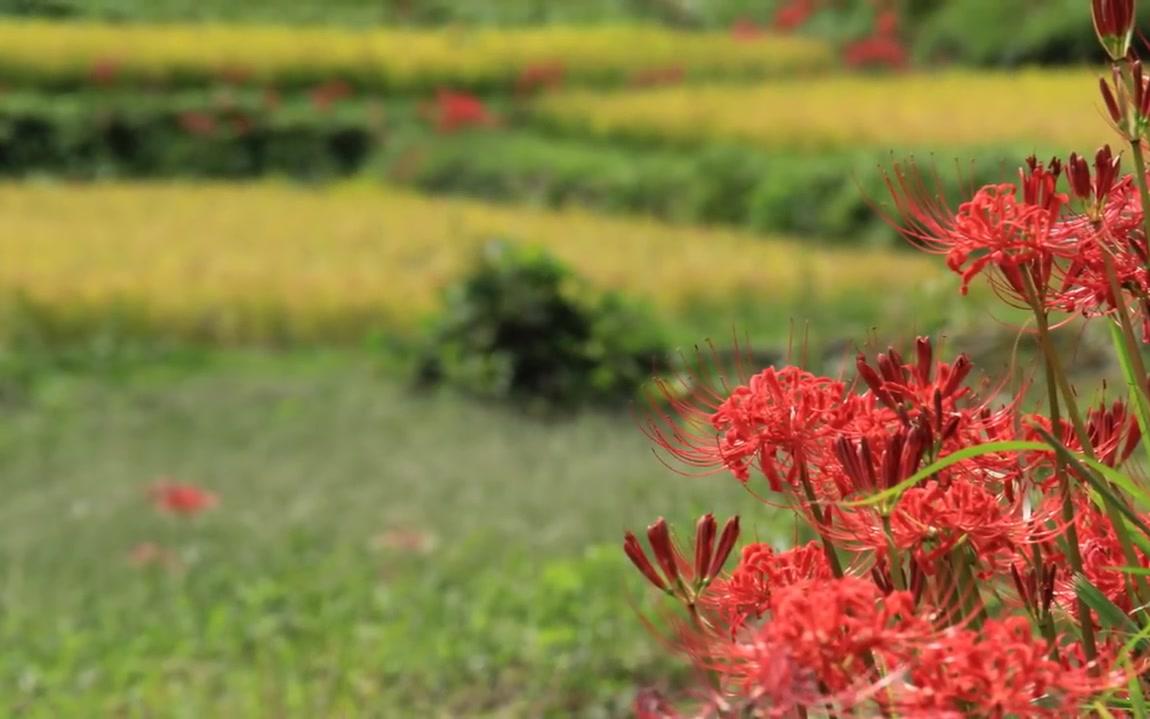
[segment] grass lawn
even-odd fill
[[[0,429],[0,524],[0,712],[8,716],[81,717],[619,716],[637,684],[669,676],[657,644],[641,627],[631,604],[650,600],[617,546],[625,527],[639,528],[661,513],[683,524],[704,510],[743,511],[747,535],[773,536],[765,515],[731,480],[679,478],[658,464],[633,417],[586,415],[558,421],[541,421],[445,395],[416,395],[385,375],[369,358],[347,354],[275,355],[233,352],[211,356],[186,366],[166,363],[121,373],[52,373],[7,407]],[[219,507],[190,521],[157,515],[149,502],[146,486],[164,475],[218,492]],[[132,564],[132,548],[150,541],[176,553],[176,569]]]

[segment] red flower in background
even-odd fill
[[[175,482],[168,480],[162,480],[150,488],[149,492],[156,510],[162,513],[191,517],[218,506],[218,498],[216,494],[194,485]]]
[[[762,38],[765,34],[764,30],[754,20],[744,17],[737,20],[732,24],[730,32],[732,38],[738,41],[754,41]]]
[[[493,126],[497,120],[481,99],[469,93],[442,89],[438,91],[430,113],[432,121],[438,131],[442,133],[451,133],[467,128]]]
[[[776,12],[772,22],[772,27],[778,32],[789,32],[797,29],[806,23],[818,8],[816,0],[790,0],[782,5]]]
[[[212,115],[208,113],[200,111],[187,111],[180,114],[179,119],[180,127],[186,132],[193,135],[200,136],[210,135],[215,132],[218,126],[216,118]]]
[[[336,79],[314,87],[309,95],[313,106],[320,110],[327,110],[336,103],[351,96],[353,91],[351,86],[345,81]]]
[[[894,69],[902,69],[908,65],[908,53],[902,42],[894,37],[874,35],[848,44],[844,50],[844,62],[851,67],[886,67]]]
[[[101,58],[92,62],[88,74],[89,80],[94,84],[100,86],[105,86],[113,84],[118,78],[120,73],[120,62],[112,58]]]
[[[531,93],[543,90],[553,89],[562,85],[566,75],[566,66],[561,62],[556,61],[529,65],[522,70],[516,80],[516,90],[521,93]]]

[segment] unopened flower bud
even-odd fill
[[[707,573],[707,578],[713,578],[721,571],[733,549],[740,532],[738,515],[732,517],[725,523],[710,567]]]
[[[652,565],[646,555],[634,534],[628,531],[625,535],[624,552],[640,572],[647,578],[649,582],[660,590],[667,591],[667,586]]]
[[[674,583],[679,577],[678,567],[676,563],[668,526],[664,518],[660,517],[657,521],[648,527],[647,532],[648,539],[655,557],[668,581]]]
[[[1134,0],[1092,0],[1093,23],[1100,42],[1112,61],[1120,61],[1128,54],[1133,34],[1135,19]]]
[[[695,581],[701,583],[705,581],[710,568],[714,546],[717,528],[716,520],[712,514],[708,513],[699,519],[696,526],[695,563],[694,567]]]

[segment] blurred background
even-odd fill
[[[790,518],[769,515],[731,479],[679,477],[653,456],[642,422],[664,402],[649,377],[664,377],[672,394],[689,391],[698,347],[712,364],[759,367],[788,357],[837,376],[859,348],[904,345],[918,333],[943,335],[996,371],[1009,361],[1017,329],[978,292],[963,300],[939,261],[905,248],[881,214],[891,160],[913,154],[955,199],[971,184],[1011,179],[1025,156],[1089,152],[1110,138],[1095,95],[1101,59],[1083,0],[0,0],[0,715],[22,717],[626,717],[636,689],[686,681],[635,613],[658,608],[619,550],[622,533],[664,515],[682,527],[705,511],[743,514],[744,536],[771,541],[796,531]]]

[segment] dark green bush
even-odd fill
[[[665,362],[667,352],[661,332],[648,313],[616,293],[595,292],[560,261],[538,249],[520,248],[501,242],[488,243],[472,272],[447,290],[445,311],[435,322],[419,362],[417,379],[424,384],[446,384],[483,398],[506,399],[549,407],[619,402],[633,397],[646,379]]]
[[[183,176],[252,177],[267,174],[284,174],[306,178],[322,178],[346,175],[358,169],[375,149],[382,131],[370,103],[352,101],[321,108],[307,96],[269,102],[261,92],[227,92],[162,94],[99,92],[59,95],[28,93],[0,94],[0,175],[14,176],[49,173],[73,177],[116,176]]]

